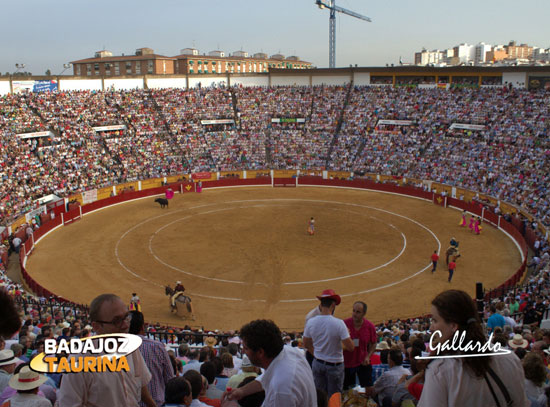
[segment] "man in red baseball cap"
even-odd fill
[[[326,289],[317,298],[321,301],[320,308],[320,314],[308,320],[305,327],[303,340],[305,348],[315,357],[312,366],[314,379],[316,387],[325,390],[329,397],[336,392],[342,392],[344,377],[344,364],[343,349],[352,352],[354,349],[354,344],[350,336],[348,329],[343,321],[334,317],[333,314],[336,306],[341,303],[341,297],[335,293],[333,289]]]

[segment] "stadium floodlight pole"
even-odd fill
[[[362,20],[369,22],[373,22],[370,18],[357,13],[335,5],[335,0],[328,0],[328,4],[322,0],[316,0],[315,3],[320,9],[326,8],[330,10],[329,25],[329,68],[335,68],[336,62],[336,11]]]
[[[66,70],[72,67],[72,63],[65,63],[67,64],[63,64],[63,68],[64,68],[58,75],[58,76],[63,74]]]

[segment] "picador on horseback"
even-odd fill
[[[185,289],[181,282],[182,281],[177,281],[174,290],[169,286],[165,286],[165,293],[170,296],[170,304],[171,312],[177,313],[178,311],[177,303],[184,303],[193,320],[195,319],[192,305],[191,300],[189,296],[184,295]]]
[[[450,245],[449,247],[446,251],[446,264],[448,265],[451,258],[454,261],[460,257],[461,257],[458,247],[459,246],[459,242],[453,237],[450,241]]]

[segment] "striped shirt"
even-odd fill
[[[159,341],[139,335],[142,339],[142,343],[139,349],[152,376],[152,378],[147,387],[153,399],[158,406],[163,405],[165,398],[165,386],[168,381],[174,377],[174,371],[168,354],[163,344]],[[141,407],[145,406],[144,402],[140,402]]]

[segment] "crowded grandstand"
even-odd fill
[[[507,86],[486,88],[457,87],[452,89],[380,86],[357,86],[352,83],[338,86],[214,87],[88,91],[24,92],[0,97],[0,150],[2,154],[0,197],[0,225],[7,226],[39,206],[38,199],[51,194],[65,199],[85,191],[135,181],[205,172],[256,170],[346,171],[354,178],[388,175],[400,179],[426,180],[479,192],[516,209],[513,213],[504,213],[498,205],[486,208],[512,222],[514,216],[519,232],[531,235],[531,257],[527,263],[528,273],[521,285],[501,288],[482,297],[482,325],[492,333],[494,342],[518,355],[507,368],[525,378],[525,385],[513,387],[501,376],[517,405],[547,406],[550,330],[544,328],[550,296],[550,252],[546,230],[550,225],[549,161],[550,95],[547,91],[519,89]],[[141,398],[148,405],[168,404],[169,382],[183,376],[190,382],[191,397],[209,405],[224,405],[248,396],[245,391],[230,393],[240,382],[228,384],[233,376],[255,376],[260,372],[244,345],[238,329],[221,333],[215,326],[200,329],[139,323],[138,319],[134,333],[162,342],[168,364],[164,373],[152,373],[156,381],[148,386],[151,399]],[[368,347],[368,376],[345,382],[345,388],[358,387],[366,406],[368,397],[380,406],[437,405],[440,385],[414,357],[430,355],[430,317],[403,320],[396,314],[394,319],[377,325]],[[3,285],[14,301],[24,326],[0,344],[3,358],[14,364],[24,364],[42,352],[44,338],[83,338],[99,332],[90,308],[52,296],[36,295],[8,278],[6,268],[34,232],[51,219],[48,215],[31,219],[7,236],[0,253]],[[60,375],[48,374],[48,381],[39,388],[44,397],[60,406],[77,405],[60,386]],[[284,346],[308,354],[316,331],[306,325],[305,332],[280,332]],[[321,293],[319,311],[326,314],[340,303],[337,293]],[[329,386],[317,391],[317,401],[343,391],[344,382],[337,390]],[[12,396],[6,381],[0,383],[0,404]],[[244,344],[252,344],[254,324],[245,328]],[[191,370],[199,371],[207,380],[196,385]],[[441,312],[445,299],[437,297],[432,304]],[[475,315],[459,323],[477,324]],[[449,390],[448,400],[461,398]],[[21,379],[13,370],[3,373]],[[499,392],[495,399],[509,401]],[[11,366],[0,359],[0,368]],[[156,362],[143,354],[147,364]],[[181,400],[172,405],[187,405]]]

